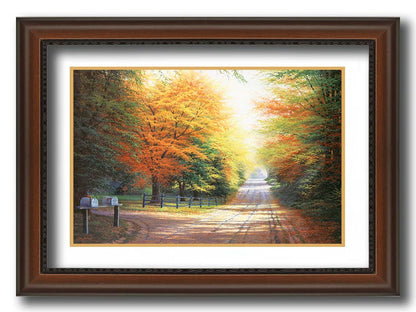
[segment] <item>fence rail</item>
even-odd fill
[[[197,206],[201,207],[204,206],[216,206],[222,201],[215,197],[202,198],[204,197],[195,197],[191,196],[189,197],[177,195],[176,196],[161,194],[160,199],[155,198],[155,196],[144,193],[143,196],[142,206],[145,207],[148,205],[156,206],[155,205],[162,207],[160,208],[167,207],[177,207],[175,208],[184,207],[189,207],[189,208]]]

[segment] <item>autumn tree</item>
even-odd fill
[[[139,152],[132,158],[132,150],[126,149],[120,158],[135,171],[143,173],[151,179],[153,200],[159,200],[160,194],[160,184],[167,184],[173,176],[179,176],[185,168],[183,161],[188,161],[193,157],[204,159],[206,157],[199,145],[193,143],[197,140],[204,142],[209,135],[215,131],[221,118],[221,108],[223,104],[222,96],[218,89],[208,77],[199,72],[193,71],[165,71],[158,74],[150,72],[144,73],[143,82],[138,83],[129,79],[126,83],[130,91],[129,99],[137,104],[137,108],[134,114],[139,121],[133,134],[141,147]]]
[[[184,198],[186,190],[194,196],[200,196],[205,195],[219,197],[224,197],[237,191],[240,186],[246,181],[246,173],[250,167],[247,155],[251,152],[241,143],[242,141],[235,132],[239,132],[234,128],[224,124],[204,142],[198,140],[193,143],[197,145],[205,157],[196,157],[194,156],[187,160],[182,161],[184,168],[181,174],[174,179],[178,182],[178,188],[180,196]],[[231,121],[227,119],[228,124]]]
[[[178,175],[173,177],[173,182],[177,184],[179,194],[182,199],[186,196],[186,192],[188,192],[195,197],[204,195],[212,195],[214,192],[216,179],[221,178],[221,169],[222,169],[216,161],[219,152],[212,147],[209,139],[203,143],[201,140],[195,139],[193,143],[198,146],[198,148],[204,156],[202,157],[197,157],[196,155],[192,155],[187,159],[181,159],[180,162],[183,168],[182,172]]]
[[[247,133],[241,123],[237,125],[233,117],[233,113],[231,108],[226,105],[221,108],[220,114],[221,118],[216,118],[216,127],[215,131],[206,136],[206,140],[202,141],[197,138],[194,143],[202,153],[202,158],[192,154],[189,159],[181,159],[181,163],[184,168],[180,174],[173,179],[177,182],[179,193],[182,199],[186,194],[192,194],[195,196],[206,196],[225,197],[237,191],[246,179],[246,173],[251,167],[248,155],[253,153],[244,143]],[[218,73],[229,79],[233,79],[238,81],[243,84],[247,82],[244,76],[237,70],[219,70]]]
[[[256,106],[263,116],[261,131],[264,137],[264,144],[260,151],[261,156],[269,168],[271,175],[277,182],[276,187],[279,198],[285,202],[297,207],[313,207],[328,208],[331,215],[339,217],[341,204],[341,111],[342,105],[341,70],[285,70],[283,71],[266,71],[262,74],[270,88],[272,96],[257,101]]]

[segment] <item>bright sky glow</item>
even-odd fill
[[[266,97],[270,94],[266,87],[261,81],[260,71],[256,70],[239,70],[238,72],[243,75],[246,82],[241,81],[233,76],[222,73],[218,70],[202,70],[206,73],[224,88],[226,105],[231,109],[235,123],[235,124],[245,136],[244,142],[250,150],[254,151],[261,145],[260,138],[256,131],[259,125],[259,116],[255,110],[254,106],[254,102],[262,97]],[[255,158],[256,154],[255,152],[251,153],[253,157],[252,161],[257,162]]]

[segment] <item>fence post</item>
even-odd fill
[[[145,207],[146,203],[146,193],[143,193],[143,205],[141,206]]]
[[[217,206],[218,205],[217,200],[217,198],[215,198],[215,206]]]
[[[202,197],[200,197],[200,208],[202,208]]]
[[[179,203],[180,197],[181,196],[177,195],[176,200],[176,207],[178,210],[179,207]]]
[[[193,198],[191,195],[189,202],[189,208],[191,208],[192,204],[192,200]]]
[[[165,193],[164,195],[162,192],[161,196],[161,200],[160,207],[163,208],[164,202]]]

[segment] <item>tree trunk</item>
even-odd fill
[[[184,181],[182,182],[179,181],[178,184],[179,182],[179,193],[180,199],[181,201],[185,201],[185,183]]]
[[[160,185],[158,180],[157,177],[153,176],[152,179],[152,197],[151,201],[152,203],[156,203],[160,202]]]

